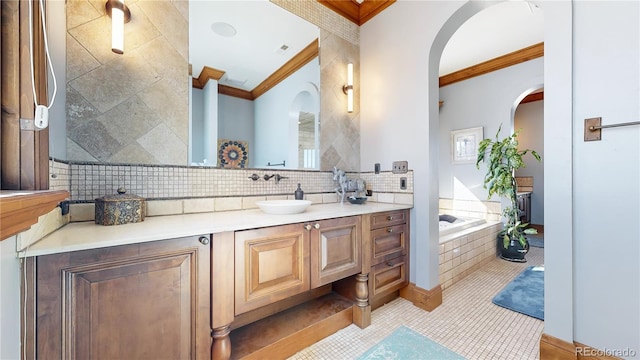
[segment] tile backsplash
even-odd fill
[[[127,193],[137,195],[148,199],[148,216],[209,211],[237,210],[256,207],[255,201],[278,198],[292,198],[299,182],[306,197],[316,203],[337,202],[338,198],[335,194],[336,184],[333,180],[333,173],[325,171],[286,170],[268,169],[224,169],[204,167],[142,165],[122,164],[107,164],[51,160],[50,165],[51,177],[50,188],[56,190],[66,190],[70,192],[70,200],[73,205],[71,212],[72,221],[88,221],[93,211],[93,204],[80,204],[93,202],[96,198],[116,193],[119,187],[126,187]],[[406,174],[394,174],[390,172],[372,173],[347,173],[348,178],[360,178],[366,181],[367,189],[374,193],[369,201],[409,204],[413,204],[413,171]],[[285,178],[276,183],[274,178],[264,181],[264,175],[279,174]],[[407,189],[400,190],[400,177],[407,177]],[[251,179],[253,173],[259,178],[255,181]]]

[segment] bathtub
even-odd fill
[[[440,221],[439,242],[439,264],[440,282],[442,289],[446,289],[497,256],[496,237],[503,226],[501,222],[470,218],[459,218],[452,222]]]
[[[453,222],[443,221],[439,221],[439,233],[442,243],[442,238],[447,235],[461,231],[467,229],[481,225],[486,223],[486,220],[484,219],[464,218],[459,217]]]

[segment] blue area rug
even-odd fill
[[[544,248],[544,239],[542,235],[528,235],[527,238],[528,242],[531,247]]]
[[[388,360],[392,359],[403,360],[435,359],[440,360],[464,360],[465,358],[443,346],[416,332],[402,325],[380,342],[365,352],[358,360]]]
[[[498,293],[493,299],[493,303],[500,306],[544,321],[544,267],[540,266],[536,267],[532,266],[527,268],[517,276]]]

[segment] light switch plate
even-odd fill
[[[399,174],[407,173],[408,169],[408,162],[406,161],[394,161],[392,165],[392,173]]]

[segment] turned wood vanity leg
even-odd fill
[[[368,274],[357,274],[356,277],[355,289],[356,305],[353,309],[353,323],[362,328],[368,327],[371,323],[371,307],[369,303],[368,278]]]
[[[225,325],[225,326],[213,329],[213,335],[212,333],[213,341],[211,355],[212,360],[227,360],[230,358],[231,350],[231,343],[229,335],[230,333],[230,325]]]

